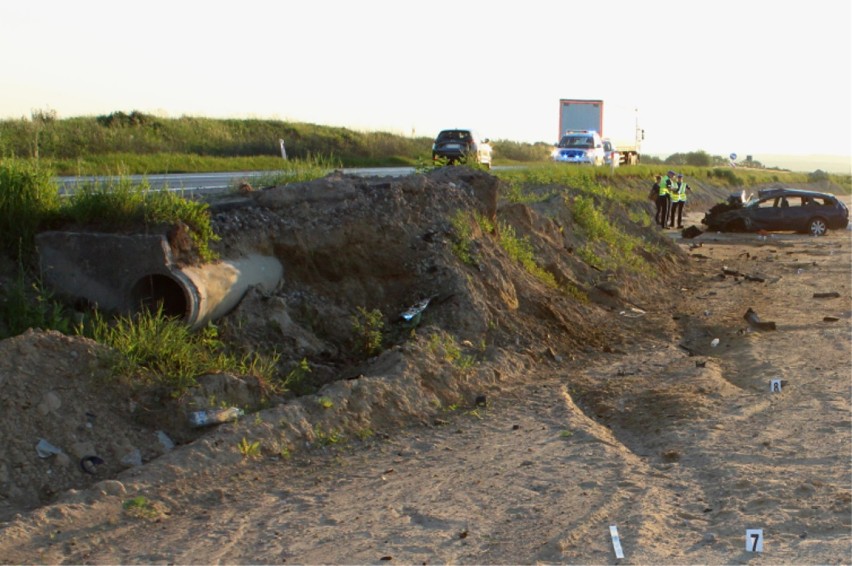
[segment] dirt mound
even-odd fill
[[[143,396],[111,380],[102,347],[85,339],[34,331],[0,343],[0,432],[9,440],[0,451],[0,514],[50,501],[67,489],[85,487],[161,458],[176,445],[195,443],[192,457],[170,455],[186,472],[239,457],[235,441],[217,445],[215,436],[239,434],[239,427],[222,427],[218,434],[188,428],[187,412],[222,403],[254,411],[268,407],[253,417],[255,424],[270,423],[252,432],[268,454],[291,452],[302,445],[393,430],[410,422],[428,422],[441,407],[473,404],[477,396],[523,376],[531,362],[540,365],[597,351],[619,351],[625,340],[623,321],[616,313],[666,295],[666,277],[677,273],[678,250],[661,236],[653,243],[666,253],[646,255],[660,279],[618,274],[589,265],[574,253],[583,243],[563,194],[529,204],[498,202],[499,180],[484,172],[458,167],[402,178],[365,178],[335,174],[324,179],[230,196],[211,204],[219,251],[226,259],[257,252],[277,257],[284,266],[284,278],[274,293],[251,290],[237,308],[219,323],[222,339],[242,351],[280,352],[285,373],[307,359],[311,367],[299,393],[318,392],[322,405],[315,395],[294,399],[293,394],[264,400],[256,383],[239,376],[205,376],[199,389],[177,401]],[[500,245],[501,230],[529,243],[542,270],[551,276],[557,287],[531,273]],[[382,349],[379,355],[366,351],[352,319],[360,311],[381,313]],[[401,313],[418,303],[426,307],[409,321]]]

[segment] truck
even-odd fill
[[[615,158],[617,164],[635,165],[639,163],[641,152],[641,142],[644,138],[644,130],[640,129],[638,121],[638,110],[634,109],[630,111],[611,105],[604,114],[604,100],[559,99],[559,134],[557,139],[561,139],[568,131],[593,131],[598,133],[603,140],[607,153],[607,162]]]

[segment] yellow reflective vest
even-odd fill
[[[671,184],[671,179],[667,176],[663,176],[660,182],[659,196],[671,196],[671,193],[669,187]]]
[[[671,191],[671,197],[673,202],[686,202],[687,198],[686,192],[687,188],[687,183],[682,181],[677,183],[672,187]]]

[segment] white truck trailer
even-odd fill
[[[559,139],[568,131],[587,130],[596,131],[606,141],[608,140],[618,153],[620,164],[634,165],[639,163],[641,151],[641,142],[644,138],[644,130],[640,129],[638,122],[638,111],[634,109],[626,110],[613,105],[604,112],[604,100],[561,99],[559,103]]]

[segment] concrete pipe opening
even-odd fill
[[[160,274],[153,274],[142,277],[130,289],[130,298],[134,310],[141,309],[156,311],[161,305],[164,316],[179,318],[185,320],[189,319],[193,311],[189,307],[190,302],[186,288],[173,278],[169,276]]]
[[[250,255],[239,259],[201,265],[170,269],[168,274],[148,274],[137,280],[130,289],[130,298],[133,310],[142,309],[155,310],[162,304],[163,314],[180,318],[194,328],[198,328],[224,315],[237,305],[250,287],[255,285],[270,291],[279,283],[283,274],[283,267],[275,257]]]

